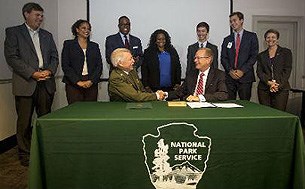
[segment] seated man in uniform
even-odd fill
[[[109,79],[108,94],[109,92],[110,101],[126,101],[133,102],[131,101],[140,102],[146,101],[163,100],[164,98],[164,91],[157,91],[156,93],[146,92],[133,66],[134,62],[135,62],[131,53],[128,49],[122,48],[118,48],[112,52],[111,57],[111,62],[114,68],[110,75]]]

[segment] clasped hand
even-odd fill
[[[77,84],[78,86],[83,88],[87,88],[91,87],[93,83],[92,82],[91,80],[86,80],[88,81],[78,81]]]
[[[241,78],[244,74],[244,72],[240,70],[230,70],[229,74],[232,78],[236,80]]]
[[[278,92],[279,88],[279,84],[274,80],[270,81],[268,81],[268,85],[270,86],[269,90],[271,91],[269,92]]]
[[[33,78],[38,81],[46,80],[46,79],[50,78],[51,74],[51,71],[47,70],[43,70],[43,71],[41,70],[39,70],[37,71],[32,74],[32,78]]]

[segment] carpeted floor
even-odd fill
[[[0,188],[3,189],[25,189],[27,188],[28,176],[28,167],[25,167],[21,165],[19,160],[18,159],[17,151],[17,147],[15,147],[11,149],[4,153],[0,154]]]

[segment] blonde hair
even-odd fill
[[[129,50],[125,48],[118,48],[114,50],[111,54],[111,62],[114,67],[117,67],[118,63],[123,60],[125,59],[123,58],[125,58],[123,54],[126,53],[131,53],[130,50]]]
[[[209,57],[211,57],[211,62],[213,62],[214,56],[214,55],[213,51],[209,48],[199,48],[198,51],[204,50],[205,51],[205,55]]]

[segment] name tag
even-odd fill
[[[232,42],[230,42],[227,44],[227,48],[229,48],[229,50],[232,46]]]

